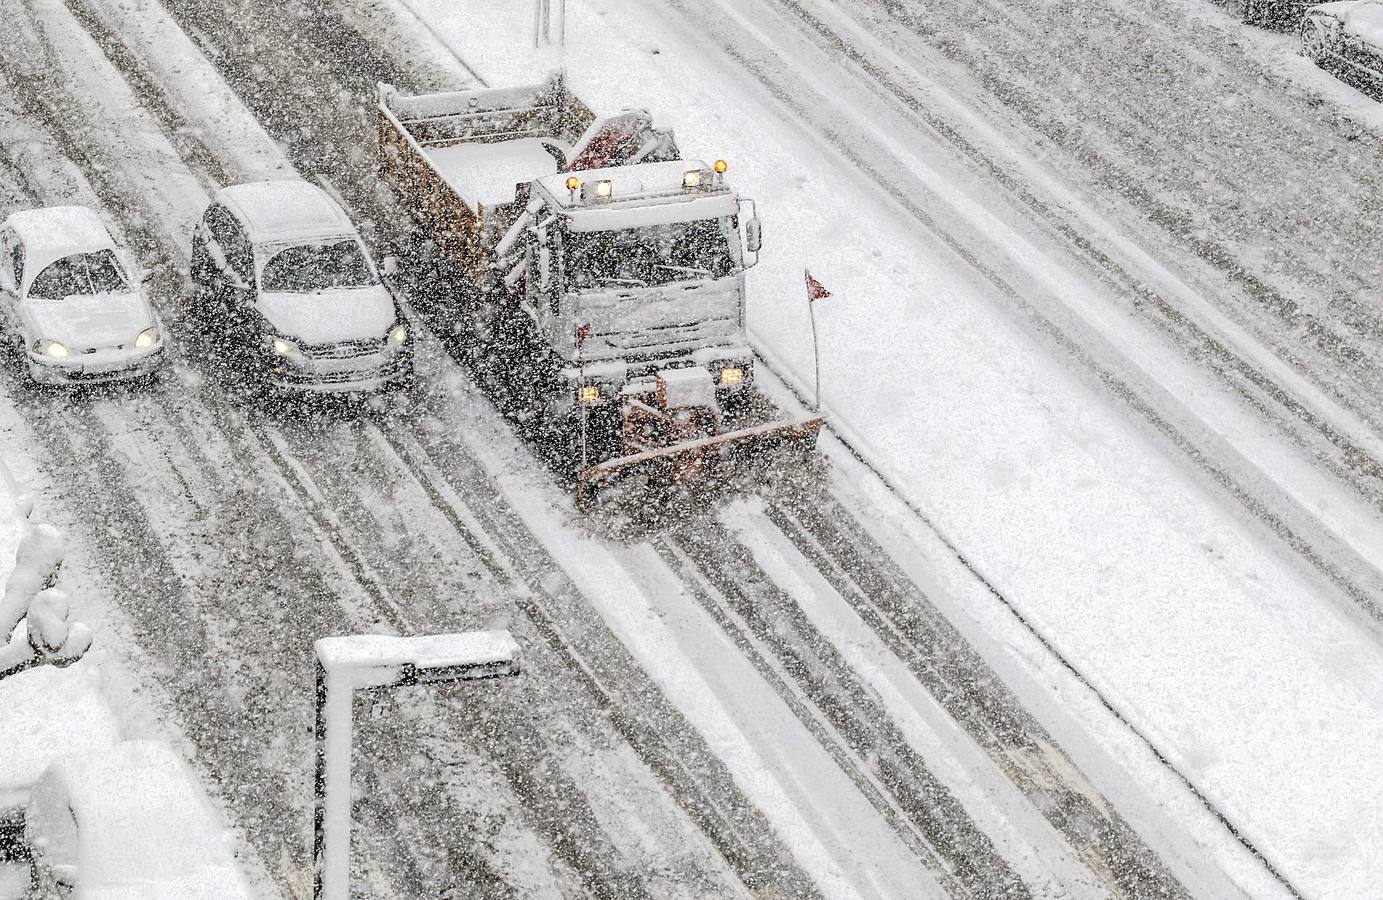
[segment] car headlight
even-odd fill
[[[387,342],[391,345],[396,346],[400,346],[407,341],[409,334],[408,327],[403,324],[399,324],[392,329],[388,335]]]
[[[727,386],[743,384],[744,379],[744,369],[741,367],[725,367],[720,370],[719,384]]]
[[[156,328],[149,328],[140,332],[134,341],[134,345],[136,349],[145,350],[151,348],[158,340],[158,332]]]
[[[274,354],[280,356],[288,356],[298,352],[299,348],[294,342],[277,336],[270,336],[269,341],[269,347]]]
[[[42,339],[39,339],[33,343],[33,352],[49,356],[50,358],[59,359],[66,358],[69,354],[68,348],[60,342]]]

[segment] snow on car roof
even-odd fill
[[[95,211],[83,206],[57,206],[15,212],[6,220],[23,242],[28,257],[40,256],[51,260],[75,253],[85,252],[114,247],[115,243],[104,223]]]
[[[1356,35],[1375,48],[1383,51],[1383,3],[1378,0],[1358,0],[1345,11],[1343,16],[1346,32]]]
[[[1364,39],[1368,43],[1377,48],[1383,49],[1383,0],[1339,0],[1311,7],[1307,13],[1318,12],[1332,15],[1343,23],[1345,31]]]
[[[70,255],[108,249],[115,250],[117,245],[105,224],[94,210],[81,206],[57,206],[14,212],[6,221],[23,243],[25,252],[24,271],[25,288],[40,273],[51,264]]]
[[[255,242],[285,241],[355,233],[355,228],[345,213],[328,194],[315,185],[301,180],[279,180],[236,185],[222,189],[215,198],[237,213],[250,230],[250,239]]]
[[[138,885],[147,897],[154,886],[164,888],[169,896],[248,897],[248,891],[236,888],[243,883],[226,843],[224,831],[183,760],[169,745],[158,741],[127,741],[97,752],[64,757],[55,762],[44,779],[59,782],[78,825],[79,863],[84,890],[95,896],[119,896],[98,891]]]

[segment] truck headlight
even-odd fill
[[[742,384],[744,380],[744,369],[741,367],[725,367],[720,370],[719,384],[729,386]]]
[[[150,328],[144,330],[139,333],[134,341],[134,345],[136,349],[145,350],[151,348],[158,341],[158,331],[154,328]]]
[[[579,387],[577,393],[579,402],[587,405],[597,403],[600,399],[601,394],[599,386],[595,385],[584,385]]]
[[[270,348],[275,355],[282,356],[288,356],[298,352],[298,346],[293,342],[286,339],[275,336],[270,336],[269,343]]]
[[[34,341],[33,352],[45,355],[51,358],[58,359],[66,358],[69,354],[68,348],[60,342],[42,339]]]
[[[391,329],[386,342],[393,346],[400,346],[407,341],[409,335],[408,326],[400,324]]]

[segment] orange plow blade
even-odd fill
[[[713,480],[733,475],[751,462],[763,459],[766,454],[812,448],[824,420],[822,415],[784,419],[616,458],[588,467],[579,474],[578,501],[587,503],[616,484],[640,477],[659,484]]]

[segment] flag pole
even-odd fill
[[[820,413],[820,369],[819,346],[815,313],[815,302],[819,299],[830,297],[831,293],[819,282],[811,276],[810,271],[804,269],[804,276],[807,292],[813,344],[815,411]]]
[[[587,428],[588,412],[587,405],[581,397],[579,392],[585,387],[584,376],[584,345],[590,329],[589,323],[577,328],[577,341],[579,374],[578,400],[581,408],[581,433],[580,437],[581,451],[581,470],[583,481],[585,472],[587,468]]]
[[[820,381],[819,348],[815,315],[815,301],[809,293],[809,313],[813,342],[815,403],[814,411],[820,412]]]

